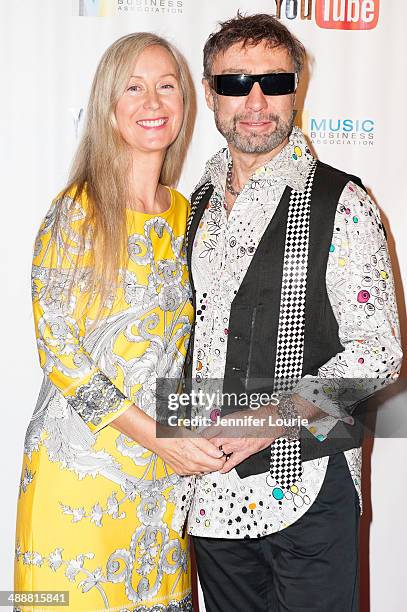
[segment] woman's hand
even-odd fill
[[[139,444],[160,456],[177,474],[182,475],[202,474],[220,470],[224,467],[226,457],[222,451],[205,438],[194,437],[193,433],[186,429],[178,428],[177,433],[183,437],[157,437],[157,422],[136,406],[132,405],[126,411],[110,423],[110,425]],[[160,426],[161,436],[165,434],[166,429]]]
[[[154,452],[162,458],[177,474],[182,475],[203,474],[221,470],[225,466],[226,457],[223,452],[208,440],[203,438],[190,437],[188,433],[181,438],[157,438],[154,445],[155,447]]]

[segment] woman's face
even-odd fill
[[[146,48],[134,63],[130,78],[124,92],[117,103],[115,114],[120,134],[130,147],[136,151],[145,152],[165,151],[176,138],[180,130],[183,118],[183,97],[177,74],[177,68],[174,59],[164,47],[157,45]]]

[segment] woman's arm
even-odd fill
[[[217,471],[223,468],[226,458],[223,453],[207,439],[194,437],[188,430],[183,429],[183,437],[172,438],[157,437],[157,422],[147,415],[139,408],[133,405],[109,424],[122,433],[158,455],[178,474],[189,475]]]
[[[94,433],[110,424],[124,434],[157,454],[178,474],[189,474],[214,471],[223,467],[224,462],[223,453],[206,440],[192,437],[185,429],[183,438],[160,438],[156,436],[156,421],[142,411],[103,373],[83,347],[82,342],[85,329],[87,276],[86,257],[78,258],[79,230],[84,218],[84,211],[78,202],[74,204],[69,200],[61,205],[67,207],[71,203],[71,209],[61,211],[69,223],[64,236],[54,236],[52,232],[56,209],[52,207],[40,229],[35,246],[32,273],[33,307],[37,343],[41,366],[47,376]],[[71,287],[72,277],[70,272],[76,263],[79,270]]]
[[[52,206],[39,231],[35,246],[32,271],[32,287],[33,309],[36,337],[41,367],[54,385],[93,432],[97,432],[130,407],[133,403],[100,369],[93,361],[82,345],[85,328],[85,324],[89,270],[86,266],[86,255],[80,254],[80,229],[85,217],[84,209],[80,202],[73,203],[71,198],[65,197],[62,203]],[[57,206],[61,206],[62,228],[57,235],[52,234],[56,218]],[[72,277],[72,270],[77,264],[78,270],[76,276]]]

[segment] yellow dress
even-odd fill
[[[107,425],[133,403],[154,416],[154,385],[157,377],[178,377],[181,373],[192,320],[192,310],[183,242],[189,203],[177,191],[171,190],[171,207],[162,214],[152,215],[126,210],[129,262],[121,269],[118,290],[110,298],[97,325],[93,325],[96,306],[84,307],[89,289],[85,252],[79,274],[68,299],[67,272],[78,251],[78,229],[83,220],[87,203],[85,194],[76,203],[68,196],[63,201],[64,236],[50,236],[55,217],[55,205],[51,208],[40,229],[35,247],[32,278],[34,313],[37,341],[44,380],[36,407],[26,435],[18,505],[15,564],[15,591],[69,591],[69,607],[30,605],[30,601],[15,603],[15,610],[33,611],[70,610],[76,611],[173,612],[192,610],[190,587],[190,565],[187,540],[169,527],[183,486],[182,478],[174,474],[161,459]],[[60,238],[65,238],[66,249],[62,249]]]

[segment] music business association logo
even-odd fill
[[[306,20],[314,20],[319,27],[326,29],[355,30],[371,30],[377,26],[379,18],[380,0],[274,0],[276,11],[276,17],[280,19],[285,18],[291,20],[297,19]]]
[[[312,115],[306,110],[301,111],[297,110],[295,118],[295,123],[306,134],[313,145],[328,145],[335,146],[339,145],[364,147],[368,149],[375,145],[375,120],[369,117],[333,116]]]
[[[179,14],[183,12],[183,0],[73,0],[73,15],[98,17],[119,15],[134,12],[143,12],[151,14]]]
[[[143,12],[153,14],[179,14],[183,12],[183,0],[117,0],[117,10],[119,13],[134,12]]]

